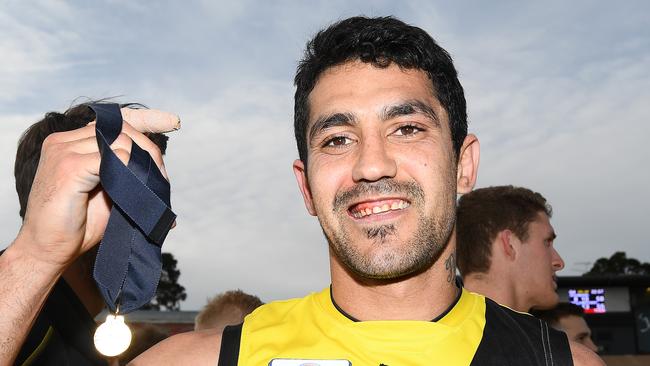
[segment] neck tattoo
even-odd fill
[[[455,280],[456,270],[455,258],[455,254],[453,251],[445,261],[445,268],[447,271],[447,282],[451,283]]]

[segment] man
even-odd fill
[[[244,317],[264,303],[256,296],[248,294],[239,289],[237,290],[232,290],[221,293],[209,300],[197,316],[195,320],[195,330],[216,329],[222,331],[228,325],[236,325],[242,323]]]
[[[54,286],[29,333],[15,361],[15,365],[107,365],[106,361],[96,350],[93,343],[93,336],[96,326],[94,318],[104,308],[104,301],[96,285],[92,275],[96,250],[90,250],[77,258],[68,266]],[[65,113],[48,112],[43,119],[35,123],[24,132],[18,144],[14,170],[16,188],[20,205],[19,215],[24,219],[28,204],[28,199],[39,163],[43,141],[52,134],[78,129],[86,125],[94,119],[94,112],[84,104],[70,107]],[[146,134],[164,153],[168,137],[161,134]]]
[[[532,308],[549,308],[555,306],[559,300],[556,290],[557,286],[555,273],[564,267],[564,262],[553,246],[556,235],[550,223],[552,209],[543,196],[526,188],[509,186],[498,186],[475,190],[461,197],[458,204],[457,227],[458,265],[466,288],[520,312],[527,312]]]
[[[569,340],[582,344],[594,352],[598,352],[598,347],[593,341],[591,335],[591,331],[584,317],[584,311],[580,306],[570,303],[560,302],[553,309],[532,311],[533,315],[547,322],[552,328],[562,331],[566,333]]]
[[[547,332],[540,321],[525,315],[517,314],[459,288],[455,283],[454,244],[453,234],[456,194],[469,192],[475,183],[479,151],[477,137],[466,134],[465,100],[450,56],[423,31],[392,18],[354,18],[344,20],[317,34],[309,44],[296,76],[295,130],[300,158],[293,163],[294,171],[308,212],[318,218],[329,243],[332,286],[305,298],[262,305],[246,318],[242,327],[226,327],[223,333],[208,331],[181,334],[165,340],[135,360],[134,364],[285,365],[314,364],[341,365],[410,365],[417,364],[474,365],[482,364],[521,365],[547,364],[551,356],[555,365],[572,363],[566,338],[553,331]],[[572,346],[574,365],[599,364],[597,359],[581,346]],[[19,235],[13,246],[17,256],[39,241]],[[59,194],[65,201],[84,202],[81,196]],[[68,243],[82,235],[78,231],[65,240],[67,248],[81,248]],[[73,254],[58,250],[58,264]],[[68,171],[81,174],[81,163]],[[141,136],[127,131],[137,141]],[[69,216],[78,218],[82,209]],[[50,175],[58,172],[52,164]]]

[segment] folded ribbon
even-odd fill
[[[111,312],[128,313],[146,304],[155,294],[162,268],[161,255],[161,246],[176,217],[170,207],[170,186],[148,153],[133,142],[128,165],[124,165],[109,147],[120,134],[123,122],[119,104],[111,103],[96,103],[88,106],[96,112],[96,137],[101,156],[100,171],[100,179],[103,190],[108,194],[113,203],[107,227],[97,253],[94,271],[94,279]]]

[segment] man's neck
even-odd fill
[[[500,304],[508,307],[514,310],[522,312],[527,312],[529,308],[528,304],[517,295],[515,285],[508,280],[508,276],[499,274],[485,273],[471,273],[463,277],[463,284],[466,289],[473,292],[481,294],[491,299]]]
[[[354,318],[362,321],[373,320],[418,320],[429,321],[436,318],[450,307],[454,302],[460,290],[456,285],[455,279],[454,246],[449,244],[436,263],[426,270],[415,275],[398,280],[371,280],[355,278],[332,256],[331,260],[332,282],[332,296],[337,305],[346,313]]]

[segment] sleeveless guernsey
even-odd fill
[[[436,321],[355,321],[341,312],[333,302],[328,288],[318,293],[313,293],[304,298],[275,302],[262,306],[246,317],[243,325],[228,327],[224,330],[218,366],[238,365],[305,366],[371,365],[377,366],[430,365],[459,366],[491,365],[508,366],[573,366],[566,334],[547,328],[546,323],[527,314],[515,312],[479,295],[463,289],[456,303]]]

